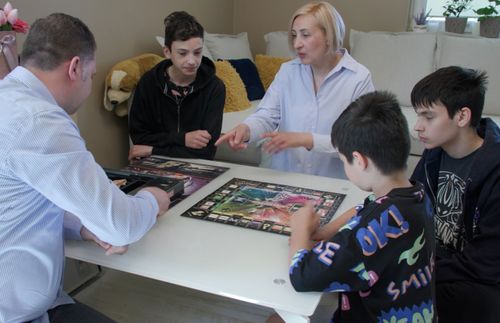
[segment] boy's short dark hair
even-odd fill
[[[477,127],[480,121],[484,104],[487,81],[486,73],[467,68],[455,66],[441,68],[425,77],[416,84],[411,93],[411,102],[414,107],[429,107],[433,104],[441,104],[446,107],[449,117],[453,118],[456,113],[465,106],[471,109],[471,127]]]
[[[185,41],[189,39],[194,37],[198,37],[203,39],[204,34],[204,30],[202,26],[198,22],[196,18],[184,11],[177,11],[170,14],[164,19],[165,31],[165,46],[170,49],[173,41]]]
[[[356,151],[370,158],[379,170],[385,175],[389,175],[394,172],[406,169],[406,165],[410,150],[410,140],[408,127],[406,119],[402,113],[399,103],[393,94],[383,91],[375,91],[362,96],[350,104],[333,125],[331,135],[332,144],[343,155],[350,164],[353,160],[352,152]]]
[[[95,59],[96,42],[92,33],[86,25],[79,19],[63,13],[54,13],[46,17],[38,19],[32,25],[23,46],[21,57],[21,64],[24,66],[30,65],[45,71],[49,71],[54,69],[64,62],[69,60],[76,56],[80,57],[82,61],[87,62]]]

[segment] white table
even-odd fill
[[[287,322],[309,322],[309,316],[313,314],[321,298],[321,292],[298,293],[292,287],[288,277],[288,237],[276,234],[194,219],[180,216],[184,211],[234,177],[291,185],[346,194],[345,198],[335,216],[339,215],[361,201],[367,195],[348,181],[308,175],[279,172],[268,169],[231,164],[212,161],[189,160],[193,162],[230,167],[228,171],[211,182],[178,204],[158,219],[156,225],[138,242],[132,245],[125,255],[106,256],[102,249],[89,242],[67,241],[65,248],[66,257],[101,265],[110,268],[238,300],[272,308]]]

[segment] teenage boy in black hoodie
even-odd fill
[[[129,153],[129,159],[148,156],[154,154],[175,157],[213,159],[216,153],[215,140],[220,136],[225,96],[225,87],[221,80],[215,75],[215,66],[211,60],[202,56],[204,30],[194,17],[183,11],[170,13],[165,19],[165,42],[164,53],[167,59],[157,64],[154,68],[143,75],[136,88],[129,117],[129,130],[133,145]]]
[[[434,209],[437,245],[436,256],[436,305],[440,323],[479,322],[498,322],[500,315],[500,130],[497,124],[489,118],[481,118],[484,102],[487,78],[485,74],[473,70],[455,66],[440,69],[424,78],[416,84],[411,94],[412,103],[418,116],[417,122],[414,127],[426,149],[411,178],[424,184],[426,191],[431,198]]]
[[[315,213],[312,205],[307,205],[294,214],[291,219],[290,258],[290,279],[296,291],[312,291],[339,292],[339,308],[333,318],[333,322],[437,322],[434,307],[434,236],[432,211],[422,184],[410,182],[405,173],[410,144],[407,122],[394,95],[384,92],[372,92],[357,99],[343,112],[333,126],[331,136],[333,146],[337,148],[348,178],[358,187],[374,193],[356,208],[356,213],[348,220],[349,212],[318,230],[319,218]],[[335,233],[339,221],[346,224]],[[321,240],[311,247],[311,239]]]

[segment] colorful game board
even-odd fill
[[[184,193],[171,201],[171,205],[174,205],[180,201],[193,193],[229,169],[230,168],[225,167],[206,165],[169,159],[161,156],[152,156],[133,161],[123,170],[138,174],[147,174],[184,181]]]
[[[303,206],[306,201],[314,201],[317,213],[321,216],[321,224],[328,223],[346,196],[342,194],[322,191],[297,187],[234,178],[185,212],[182,216],[211,221],[264,231],[287,235],[290,235],[289,221],[291,214]]]

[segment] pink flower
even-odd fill
[[[29,26],[25,21],[18,19],[18,9],[13,8],[10,2],[7,2],[2,9],[0,7],[0,31],[13,31],[11,30],[18,32],[25,33],[29,30]]]
[[[18,20],[13,24],[12,28],[14,31],[26,34],[27,33],[29,29],[29,24],[24,21],[20,19],[16,19]]]
[[[4,11],[7,16],[13,8],[11,4],[9,3],[11,2],[7,2],[4,6],[3,11]]]
[[[13,25],[15,24],[18,18],[18,9],[12,9],[11,11],[7,13],[7,19],[10,24]]]
[[[0,26],[1,26],[7,23],[7,17],[5,13],[3,12],[5,11],[0,10]]]

